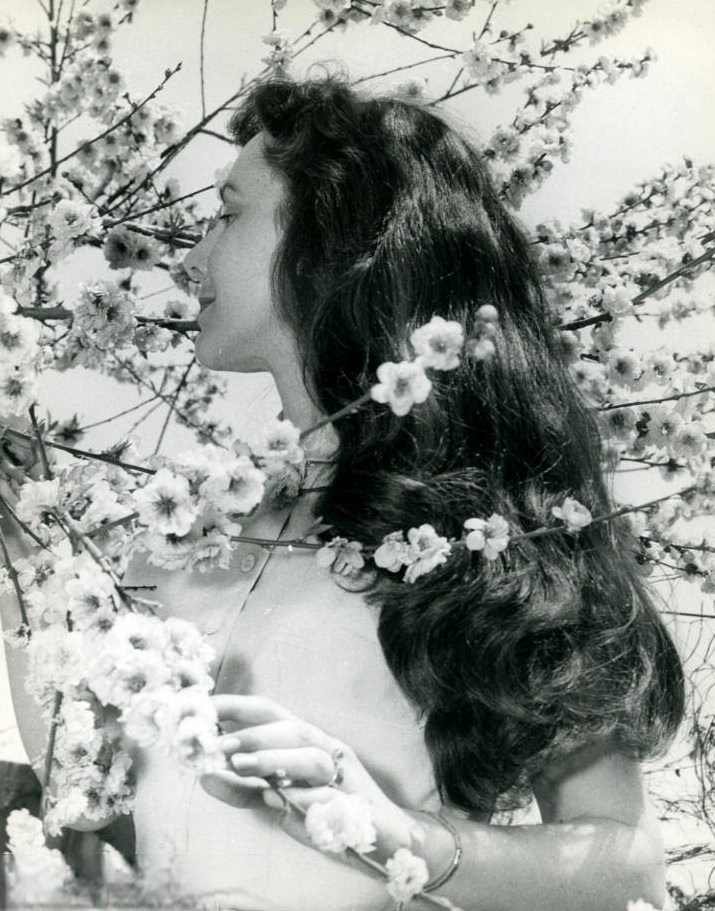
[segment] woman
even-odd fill
[[[203,896],[201,907],[291,911],[391,908],[380,879],[309,844],[297,811],[286,811],[270,780],[303,809],[342,790],[368,799],[378,835],[375,860],[383,861],[402,845],[425,858],[437,894],[470,909],[618,909],[639,898],[661,906],[665,895],[658,823],[645,795],[638,760],[665,749],[683,714],[682,676],[678,656],[639,578],[625,526],[611,521],[568,534],[528,539],[490,562],[464,551],[409,585],[379,567],[346,584],[321,572],[309,552],[242,544],[229,571],[201,578],[154,569],[135,561],[125,582],[155,584],[167,610],[196,621],[217,649],[216,697],[230,770],[200,780],[157,753],[137,750],[137,854],[147,864],[171,863],[177,894]],[[432,396],[401,418],[374,402],[306,440],[313,468],[295,508],[262,509],[243,532],[250,537],[301,537],[319,519],[329,532],[374,548],[388,533],[429,523],[446,537],[460,537],[465,518],[498,512],[522,532],[550,523],[551,508],[571,495],[597,515],[610,512],[595,424],[569,377],[527,240],[496,197],[480,155],[433,111],[394,99],[362,97],[334,77],[300,83],[278,80],[258,85],[231,122],[241,151],[223,188],[219,221],[186,259],[186,272],[202,286],[196,357],[210,369],[273,374],[286,418],[304,430],[359,397],[374,381],[378,365],[409,356],[409,334],[436,314],[472,330],[481,304],[496,306],[500,322],[493,359],[470,360],[435,380]],[[542,824],[504,827],[487,824],[495,809],[520,806],[534,793]]]

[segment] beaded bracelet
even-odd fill
[[[441,812],[437,813],[430,811],[421,811],[443,825],[452,835],[454,842],[454,854],[447,869],[426,883],[422,888],[422,892],[430,892],[444,885],[451,877],[459,866],[463,852],[460,835],[458,831],[447,818],[442,815]]]

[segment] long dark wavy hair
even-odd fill
[[[284,231],[274,265],[275,304],[298,338],[307,383],[323,413],[334,413],[373,385],[378,365],[410,356],[409,334],[436,314],[472,330],[479,305],[493,304],[500,315],[495,357],[484,362],[465,357],[458,369],[437,375],[430,398],[401,419],[376,402],[340,421],[338,467],[318,511],[338,534],[376,547],[387,533],[429,522],[441,535],[460,537],[464,519],[501,513],[516,533],[555,523],[550,508],[571,495],[597,515],[614,510],[602,472],[600,439],[595,420],[569,374],[528,239],[495,193],[485,162],[475,147],[431,108],[390,97],[369,97],[350,88],[344,75],[329,74],[299,82],[277,77],[255,87],[230,122],[237,143],[244,144],[262,129],[269,135],[265,158],[285,182]],[[380,607],[379,638],[389,669],[419,714],[442,800],[474,814],[521,803],[546,763],[596,740],[643,759],[664,751],[683,715],[683,677],[679,656],[641,579],[628,525],[622,520],[594,524],[579,532],[537,537],[511,546],[493,563],[465,550],[410,585],[381,570],[366,595]]]

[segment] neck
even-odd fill
[[[302,431],[307,429],[319,421],[323,416],[322,412],[311,398],[303,378],[302,371],[297,359],[287,358],[278,369],[272,370],[273,376],[282,405],[283,417],[289,420]]]

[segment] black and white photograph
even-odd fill
[[[0,907],[11,909],[286,911],[704,911],[715,908],[715,11],[712,0],[182,0],[0,0],[0,761]]]

